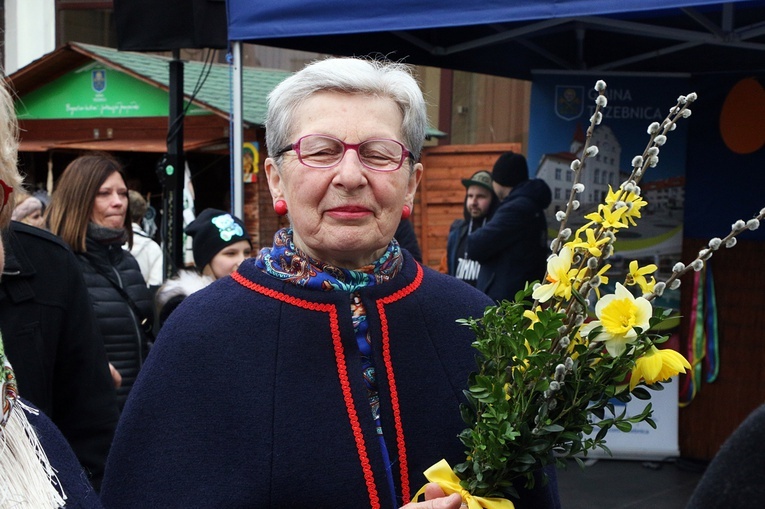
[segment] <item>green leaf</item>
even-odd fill
[[[528,465],[532,465],[536,463],[536,460],[532,455],[528,454],[524,454],[517,457],[516,460],[520,463]]]
[[[632,425],[627,421],[616,421],[615,424],[616,428],[623,432],[630,432],[632,429]]]
[[[650,400],[651,396],[649,392],[644,388],[642,387],[637,386],[632,390],[631,394],[636,398],[642,400]]]

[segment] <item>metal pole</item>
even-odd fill
[[[243,206],[244,197],[243,180],[243,84],[242,70],[241,41],[232,41],[233,72],[232,111],[231,110],[233,147],[232,154],[232,170],[231,178],[233,179],[232,188],[233,195],[231,201],[233,214],[244,221]]]
[[[184,263],[183,228],[183,195],[185,162],[183,149],[184,105],[184,68],[183,61],[179,59],[180,51],[175,49],[169,67],[169,108],[167,150],[168,155],[164,170],[165,174],[165,200],[164,204],[166,232],[165,238],[166,246],[166,257],[164,263],[164,273],[166,278],[172,277],[178,269],[183,267]]]

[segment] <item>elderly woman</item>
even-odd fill
[[[405,66],[355,59],[328,59],[310,65],[284,81],[270,93],[266,126],[269,155],[264,165],[276,213],[289,215],[291,226],[275,234],[273,246],[244,261],[234,273],[189,296],[168,319],[127,403],[107,464],[101,499],[107,507],[249,507],[396,508],[408,503],[425,480],[422,472],[443,457],[455,464],[465,457],[457,435],[464,427],[458,407],[474,360],[470,330],[454,322],[459,318],[479,314],[492,302],[481,293],[419,264],[392,238],[401,218],[409,216],[423,167],[417,162],[425,135],[426,115],[422,93]],[[558,498],[549,485],[526,497],[519,507],[552,507]],[[460,507],[459,495],[411,504],[411,508]],[[431,485],[431,497],[440,491]]]
[[[124,403],[147,353],[149,341],[148,335],[153,321],[153,308],[152,295],[147,287],[136,259],[121,246],[126,242],[132,247],[131,219],[128,213],[128,191],[121,165],[109,155],[96,153],[79,157],[70,163],[58,180],[47,215],[50,230],[61,237],[78,255],[115,380],[120,409]]]

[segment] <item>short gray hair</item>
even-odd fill
[[[269,94],[266,122],[266,143],[270,157],[277,157],[275,153],[296,140],[291,140],[295,110],[313,94],[324,91],[334,91],[351,94],[371,95],[390,98],[397,104],[403,116],[402,131],[403,142],[417,161],[424,143],[427,124],[426,104],[421,90],[412,74],[410,67],[403,63],[363,58],[326,58],[312,63],[284,80]]]

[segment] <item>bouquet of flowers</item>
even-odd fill
[[[656,348],[669,338],[660,331],[671,312],[654,307],[652,301],[666,290],[680,287],[680,278],[690,270],[698,271],[719,247],[733,247],[740,232],[757,228],[765,213],[764,208],[750,221],[737,220],[726,237],[712,239],[691,264],[676,263],[668,280],[657,282],[653,274],[658,267],[632,261],[624,281],[616,282],[614,293],[605,294],[611,258],[618,233],[636,224],[646,203],[638,186],[645,172],[658,164],[660,150],[680,119],[689,117],[696,93],[680,96],[664,120],[648,126],[649,141],[642,155],[633,158],[631,175],[616,190],[612,189],[595,211],[583,217],[588,221],[574,232],[567,225],[571,214],[580,206],[576,197],[585,190],[581,180],[587,158],[597,156],[598,148],[590,143],[593,131],[602,119],[602,108],[607,107],[606,83],[598,80],[594,89],[599,92],[580,158],[572,162],[573,186],[566,210],[556,213],[561,226],[552,244],[545,280],[518,293],[514,302],[504,302],[486,309],[483,317],[460,320],[477,334],[474,346],[479,351],[478,370],[468,379],[467,401],[460,411],[468,426],[459,436],[466,449],[466,461],[451,468],[443,461],[426,471],[426,478],[439,483],[447,493],[460,492],[470,508],[487,507],[513,507],[506,497],[517,496],[517,486],[534,487],[534,473],[547,464],[565,465],[566,458],[578,460],[596,447],[609,452],[605,437],[612,427],[627,433],[635,423],[645,422],[655,428],[650,402],[638,415],[628,416],[625,410],[617,411],[614,401],[626,403],[633,398],[649,400],[650,390],[662,390],[661,383],[692,367],[678,351]]]

